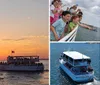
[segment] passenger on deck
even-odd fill
[[[90,30],[94,29],[93,28],[85,24],[83,24],[81,23],[82,17],[82,15],[80,14],[78,14],[79,18],[79,22],[78,25],[84,28],[86,28]]]
[[[51,26],[56,20],[58,20],[61,13],[62,12],[61,7],[62,4],[59,0],[59,2],[55,0],[56,1],[53,1],[51,6],[50,7],[50,22]]]
[[[70,12],[68,11],[63,11],[62,16],[62,18],[61,18],[54,23],[53,22],[52,26],[50,26],[51,33],[50,31],[51,38],[50,36],[51,41],[57,41],[61,39],[61,36],[64,31],[64,29],[66,25],[67,21],[68,23],[71,17]]]
[[[81,11],[76,15],[82,15],[83,17],[83,12]]]
[[[69,33],[77,26],[79,21],[79,17],[77,15],[73,15],[75,16],[72,16],[70,22],[67,22],[65,28],[64,27],[64,32],[62,33],[61,38],[62,38]]]
[[[52,24],[54,17],[54,15],[56,12],[55,8],[57,7],[58,1],[53,1],[50,7],[50,24]]]
[[[70,11],[72,15],[75,15],[77,14],[82,10],[78,9],[77,8],[78,5],[76,5],[72,6],[69,10]]]
[[[71,20],[68,25],[68,33],[72,31],[78,24],[79,20],[79,16],[75,15],[76,16],[72,16]]]

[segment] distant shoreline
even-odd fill
[[[38,59],[41,60],[50,60],[48,59]]]
[[[5,61],[6,62],[8,60],[0,60],[0,62]],[[39,59],[40,60],[50,60],[48,59],[41,59],[43,58]]]

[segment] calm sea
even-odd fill
[[[51,43],[51,44],[50,48],[51,52],[50,58],[51,56],[50,63],[51,61],[50,68],[50,73],[51,71],[50,76],[51,77],[50,80],[51,85],[100,85],[100,44],[96,44],[82,43]],[[82,53],[88,56],[90,56],[92,62],[91,63],[92,66],[94,70],[94,82],[91,82],[83,84],[78,84],[73,81],[61,70],[59,68],[60,63],[59,62],[59,58],[62,52],[65,51],[69,51],[67,50],[72,51],[70,50],[75,51],[77,51]]]
[[[45,71],[41,73],[39,72],[0,72],[0,85],[49,85],[49,72],[47,71]],[[45,66],[45,70],[49,69],[49,63],[48,65],[49,61],[47,60],[41,60],[41,62],[43,62]]]
[[[100,41],[100,28],[98,27],[94,27],[92,28],[96,30],[89,30],[85,28],[79,26],[78,29],[75,41]]]

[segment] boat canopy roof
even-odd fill
[[[83,54],[76,51],[67,51],[62,53],[64,54],[71,58],[75,60],[84,59],[89,59],[91,58]]]

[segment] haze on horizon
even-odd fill
[[[0,60],[4,60],[9,55],[11,55],[11,52],[12,50],[16,52],[12,55],[38,55],[42,58],[48,58],[48,25],[48,0],[0,0]]]

